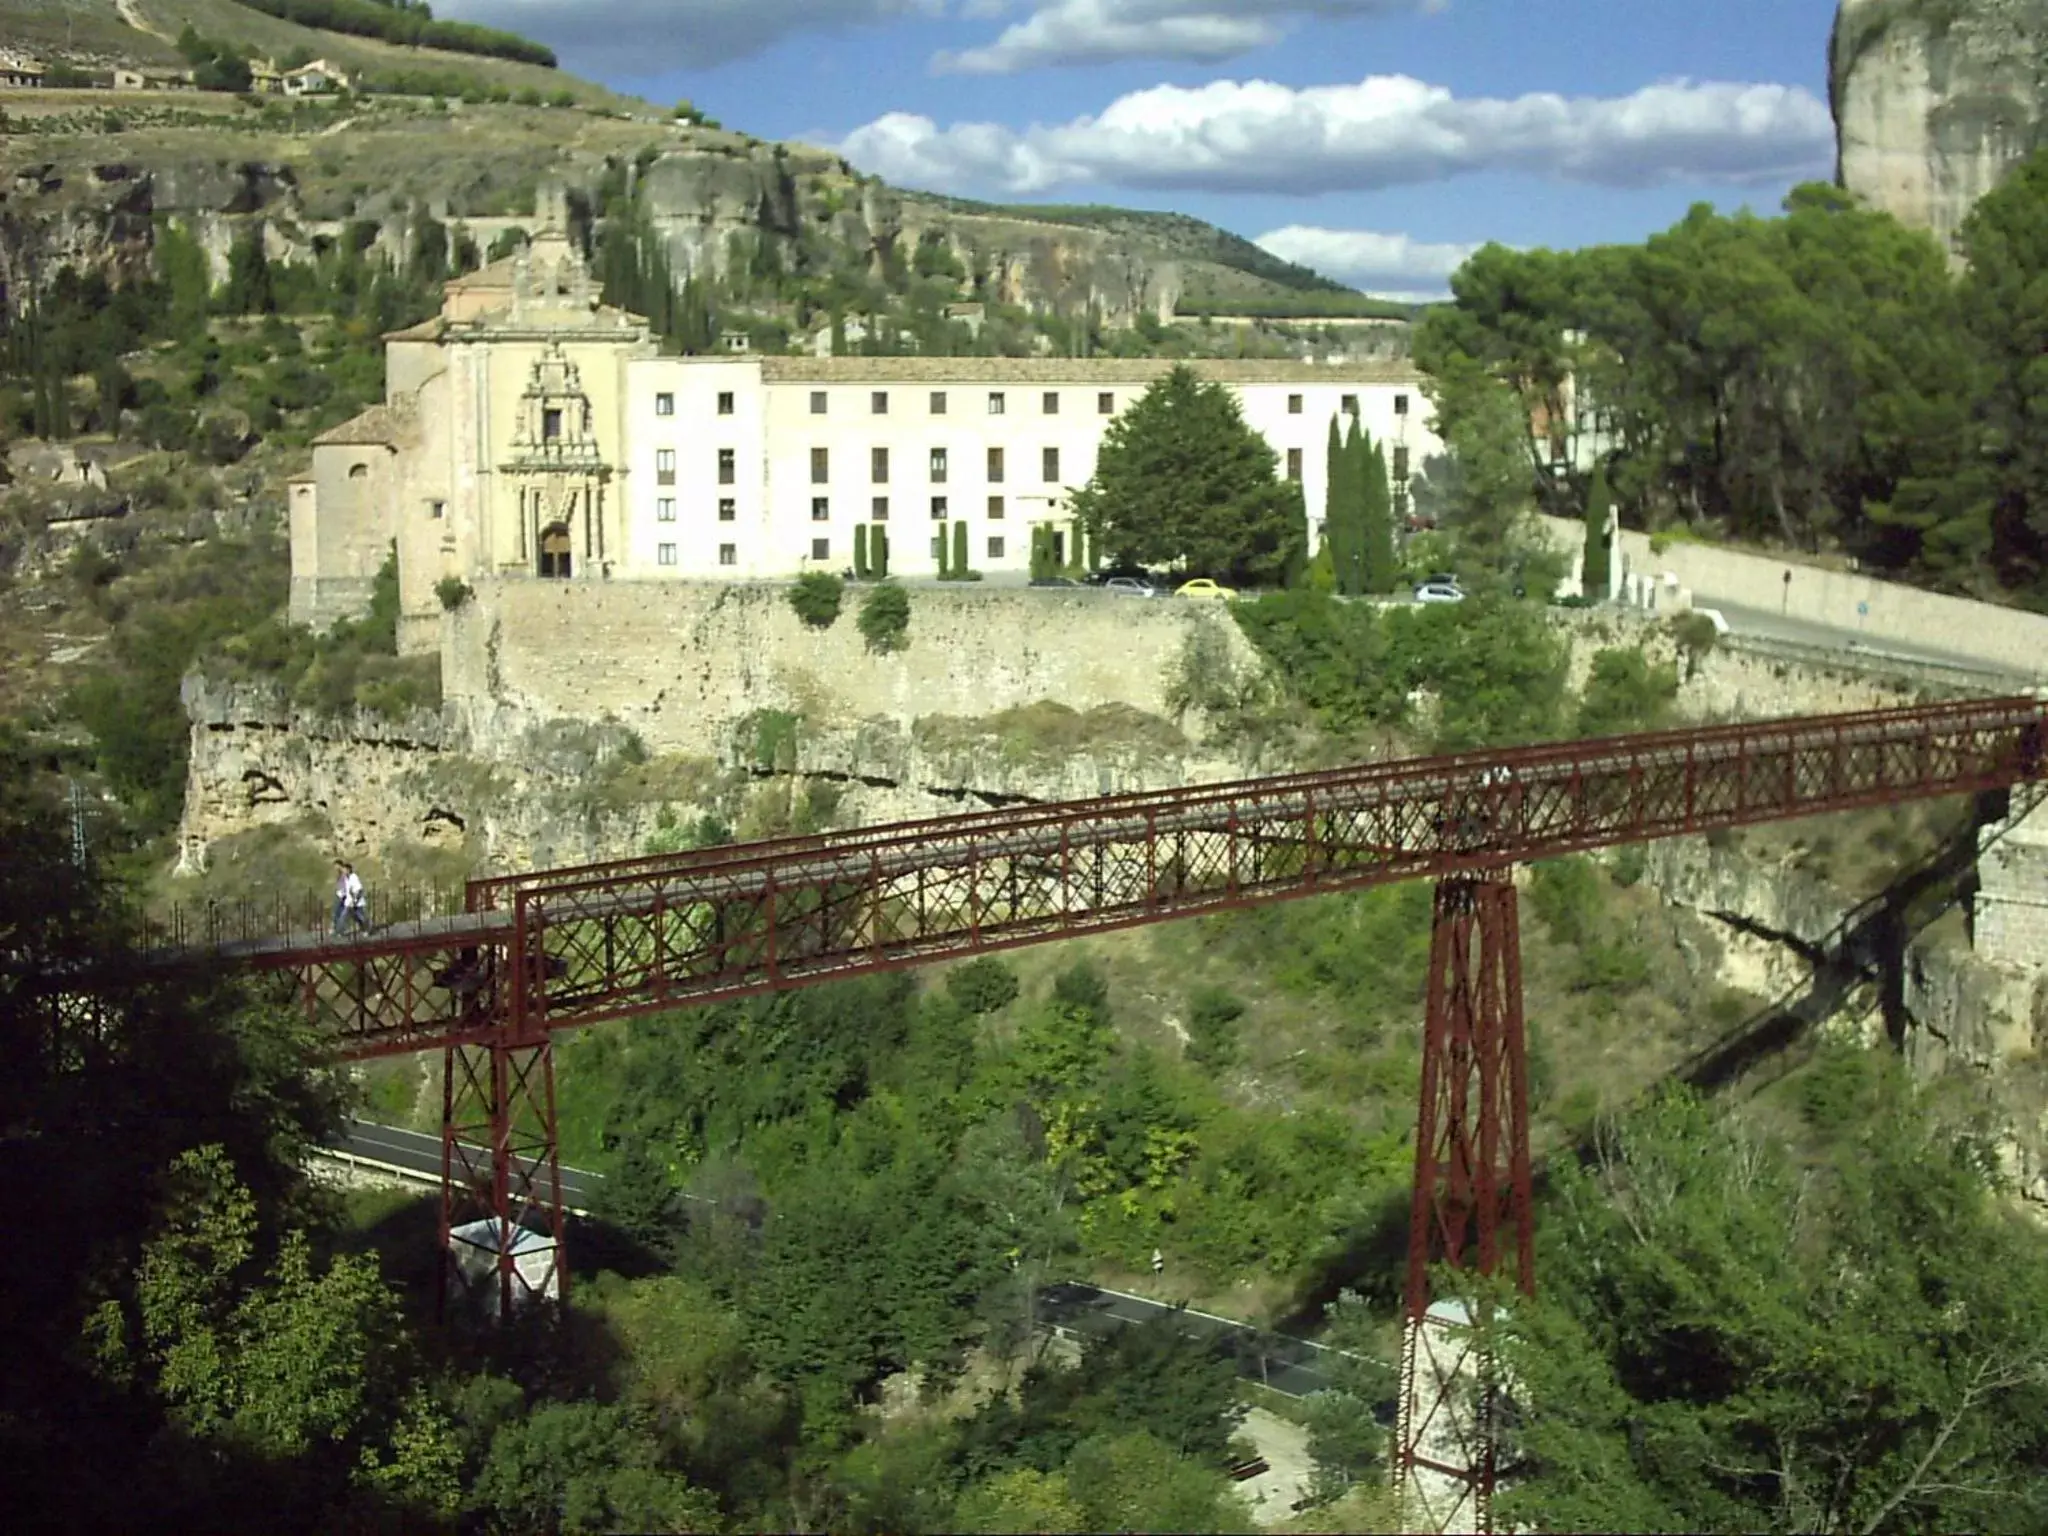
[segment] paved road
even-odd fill
[[[1190,1309],[1181,1313],[1184,1325],[1199,1336],[1223,1339],[1237,1360],[1240,1374],[1286,1396],[1299,1397],[1332,1387],[1327,1365],[1335,1353],[1318,1343],[1264,1332],[1238,1321]],[[1092,1337],[1121,1326],[1155,1320],[1175,1312],[1170,1304],[1069,1280],[1046,1287],[1040,1299],[1047,1324],[1073,1337]],[[351,1117],[344,1125],[334,1150],[362,1162],[437,1183],[441,1174],[441,1143],[437,1136]],[[573,1214],[588,1214],[604,1181],[601,1173],[564,1166],[561,1171],[564,1201]]]
[[[1980,660],[1962,654],[1871,635],[1856,629],[1840,628],[1782,616],[1765,610],[1721,603],[1708,593],[1694,592],[1696,607],[1717,609],[1728,622],[1732,633],[1842,651],[1877,660],[1903,660],[1990,675],[1997,671]]]
[[[334,1150],[360,1161],[438,1183],[441,1176],[441,1142],[437,1136],[352,1118],[346,1122]],[[560,1170],[564,1203],[573,1214],[589,1214],[604,1176],[594,1172],[565,1166]],[[475,1148],[478,1156],[489,1156],[485,1148]]]

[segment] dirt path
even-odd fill
[[[1259,1455],[1269,1463],[1269,1470],[1237,1486],[1237,1493],[1252,1506],[1254,1522],[1263,1527],[1275,1525],[1294,1517],[1293,1503],[1307,1495],[1313,1472],[1306,1429],[1263,1408],[1255,1407],[1249,1411],[1238,1433],[1256,1447]]]
[[[123,22],[135,30],[167,42],[176,42],[174,35],[151,24],[141,11],[137,0],[116,0],[117,9]]]

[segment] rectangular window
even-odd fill
[[[735,566],[737,562],[736,544],[724,543],[719,546],[718,562],[722,566]]]
[[[986,451],[987,480],[991,483],[1003,483],[1005,476],[1005,450],[999,446],[991,446]]]
[[[935,416],[942,416],[947,414],[947,393],[943,391],[932,391],[930,395],[929,409],[931,414]]]
[[[732,416],[735,411],[735,393],[730,391],[722,391],[717,394],[716,405],[717,414],[721,416]]]
[[[736,483],[736,450],[728,448],[722,448],[717,451],[717,466],[718,484],[729,485]]]
[[[1287,472],[1287,479],[1294,481],[1301,480],[1303,472],[1303,451],[1298,448],[1289,448],[1286,456]]]
[[[559,440],[562,434],[562,411],[558,408],[543,408],[542,436],[544,441],[551,442]]]
[[[1114,392],[1105,391],[1098,393],[1097,406],[1099,415],[1108,416],[1114,414]]]
[[[1048,483],[1058,483],[1060,479],[1060,450],[1056,447],[1044,447],[1041,453],[1042,480]]]
[[[1055,391],[1045,391],[1042,397],[1042,414],[1050,416],[1059,414],[1059,394]]]
[[[871,482],[875,484],[887,484],[889,480],[889,449],[885,446],[871,447]]]
[[[871,396],[871,415],[888,415],[888,405],[889,399],[887,391],[872,391]]]
[[[987,516],[993,520],[1003,520],[1006,514],[1005,499],[1002,495],[990,495],[987,500]]]
[[[441,520],[445,518],[446,512],[446,502],[442,500],[434,500],[429,503],[429,517],[434,520]]]
[[[1343,413],[1356,417],[1359,412],[1359,397],[1355,394],[1345,394],[1341,396],[1340,407]]]
[[[669,392],[658,392],[655,397],[655,414],[659,417],[670,417],[674,415],[674,394]]]
[[[1405,446],[1398,445],[1393,449],[1392,466],[1392,476],[1397,485],[1405,484],[1409,476],[1409,449]]]
[[[827,396],[825,391],[817,390],[810,393],[810,413],[814,415],[825,415],[827,411]]]
[[[729,497],[719,499],[717,506],[717,519],[722,522],[731,522],[736,520],[736,499]]]
[[[987,539],[987,557],[992,560],[999,560],[1005,558],[1005,539],[1000,536],[992,536]]]
[[[1405,490],[1395,490],[1392,496],[1392,515],[1397,526],[1404,525],[1409,513],[1409,493]]]
[[[1409,398],[1407,394],[1403,393],[1394,396],[1394,415],[1399,416],[1406,416],[1409,412]]]
[[[657,502],[657,522],[674,522],[676,518],[676,502],[674,498],[660,498]]]
[[[813,447],[810,451],[810,479],[812,484],[824,484],[829,482],[829,450],[824,447]]]
[[[660,566],[671,567],[677,565],[677,546],[673,543],[662,543],[657,546],[657,561]]]
[[[1291,415],[1299,415],[1303,413],[1304,407],[1304,396],[1300,393],[1290,393],[1287,398],[1287,412]]]
[[[811,559],[819,561],[830,560],[830,540],[826,538],[814,538],[811,542]]]
[[[816,521],[828,521],[830,516],[829,503],[829,498],[821,496],[812,498],[811,509],[811,520]]]
[[[947,484],[948,474],[948,457],[946,448],[935,448],[930,451],[929,470],[929,478],[932,484]]]
[[[674,449],[658,449],[656,455],[656,466],[657,484],[669,486],[675,485],[676,465],[676,455]]]
[[[1005,413],[1005,399],[1004,392],[989,392],[987,399],[987,414],[992,415],[1001,415]]]
[[[932,520],[942,520],[948,518],[948,499],[944,496],[933,496],[930,501],[931,515]]]
[[[871,517],[873,521],[887,521],[889,514],[889,498],[885,496],[874,496],[871,502]]]

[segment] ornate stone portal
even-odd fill
[[[606,547],[606,490],[613,474],[595,435],[592,409],[575,364],[568,359],[559,343],[552,343],[533,366],[518,408],[511,455],[500,468],[517,495],[520,558],[542,577],[569,578],[579,570],[586,576],[604,569],[610,557]]]

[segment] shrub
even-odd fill
[[[885,654],[899,651],[907,646],[910,606],[907,591],[893,584],[883,584],[871,590],[863,603],[858,621],[859,628],[870,650]]]
[[[444,610],[453,612],[465,605],[474,595],[473,589],[458,577],[452,575],[442,578],[433,589]]]
[[[819,629],[829,628],[840,614],[844,593],[844,581],[838,576],[829,572],[813,571],[800,575],[790,592],[790,605],[807,626]]]
[[[1245,1011],[1244,1003],[1226,990],[1203,986],[1190,998],[1186,1054],[1189,1060],[1213,1072],[1219,1072],[1232,1064],[1238,1055],[1237,1021]]]
[[[946,984],[949,994],[965,1010],[976,1015],[991,1013],[1005,1006],[1020,994],[1020,986],[1017,976],[1011,968],[993,957],[983,956],[958,967],[948,975]]]

